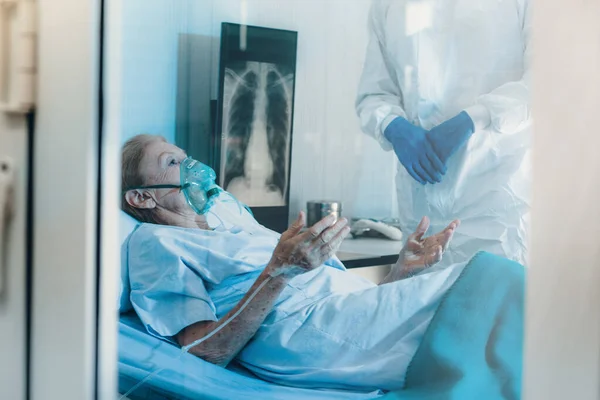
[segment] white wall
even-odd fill
[[[537,1],[534,16],[534,43],[535,47],[533,112],[536,117],[534,135],[534,167],[532,220],[531,267],[528,277],[524,400],[544,399],[551,400],[567,399],[590,400],[600,398],[600,208],[597,201],[600,196],[600,160],[599,156],[600,96],[599,74],[600,66],[600,3],[595,1],[573,0],[566,3],[559,0]]]
[[[144,0],[122,0],[122,23],[121,34],[122,46],[120,58],[113,61],[120,64],[122,71],[120,85],[122,104],[121,136],[124,140],[140,133],[162,134],[172,143],[175,139],[177,72],[177,52],[178,34],[183,33],[198,33],[211,24],[210,13],[206,13],[199,7],[206,5],[210,11],[211,4],[210,0],[153,0],[149,2]]]
[[[252,25],[269,26],[298,31],[299,36],[291,178],[291,214],[305,207],[305,201],[322,198],[344,201],[344,214],[350,216],[360,215],[387,216],[391,215],[394,203],[393,177],[394,173],[394,154],[383,152],[375,141],[360,132],[354,106],[357,86],[362,68],[367,40],[367,18],[370,0],[332,0],[328,1],[310,0],[295,0],[283,2],[274,0],[255,0],[247,3],[247,15],[244,21],[242,13],[241,0],[218,1],[215,6],[215,22],[219,25],[221,21],[244,22]]]
[[[126,138],[141,132],[161,133],[174,141],[177,73],[177,37],[179,33],[194,33],[219,37],[222,21],[294,30],[299,34],[291,177],[291,215],[296,214],[309,200],[326,198],[344,201],[344,216],[391,216],[395,207],[394,184],[395,159],[392,153],[384,153],[372,139],[361,133],[354,109],[354,101],[367,41],[367,17],[370,0],[251,0],[154,0],[150,3],[144,0],[128,0],[123,3],[123,24],[122,137]],[[211,74],[213,78],[212,98],[217,98],[218,52],[218,39],[213,47]]]

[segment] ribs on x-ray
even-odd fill
[[[250,71],[241,77],[237,75],[233,77],[237,82],[234,93],[229,108],[229,112],[227,116],[227,148],[225,168],[224,188],[227,188],[232,180],[237,177],[244,176],[244,167],[248,143],[251,135],[252,123],[254,116],[254,112],[257,84],[257,76],[254,72]],[[233,75],[232,70],[226,70],[227,75]]]
[[[249,178],[246,164],[248,148],[252,135],[266,135],[266,141],[268,145],[268,154],[258,155],[263,157],[265,162],[270,163],[269,175],[265,177],[264,187],[270,191],[279,191],[284,200],[288,189],[288,183],[287,178],[289,166],[290,119],[293,81],[293,74],[282,75],[276,65],[254,62],[247,62],[243,71],[237,72],[230,68],[226,69],[226,84],[230,90],[229,95],[228,110],[224,126],[226,126],[227,145],[224,181],[225,189],[233,179],[240,177]]]
[[[267,183],[267,185],[277,187],[285,198],[287,187],[288,149],[290,117],[290,103],[285,83],[292,79],[292,76],[282,77],[276,70],[270,70],[267,75],[267,108],[266,112],[267,130],[270,157],[274,165],[273,173]]]

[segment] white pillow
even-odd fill
[[[137,220],[122,211],[120,213],[120,224],[119,231],[120,229],[121,248],[120,287],[118,303],[120,313],[121,312],[125,312],[132,309],[132,305],[130,301],[130,288],[127,257],[128,253],[128,238],[139,224]]]

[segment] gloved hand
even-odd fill
[[[392,144],[395,152],[399,160],[411,176],[418,182],[424,185],[427,182],[433,184],[441,181],[442,175],[446,173],[446,168],[427,139],[426,135],[427,131],[412,124],[402,117],[398,117],[391,122],[385,130],[384,135],[388,141]]]
[[[427,138],[437,155],[445,165],[453,154],[464,145],[474,132],[474,124],[470,116],[464,111],[430,130],[427,134]]]

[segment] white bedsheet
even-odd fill
[[[165,341],[155,338],[147,333],[135,314],[131,312],[121,315],[119,326],[119,390],[122,394],[149,374],[160,368],[168,367],[127,397],[132,400],[142,399],[147,400],[197,399],[216,400],[256,400],[303,400],[307,399],[340,400],[362,400],[378,398],[384,394],[380,392],[358,393],[348,391],[301,389],[277,385],[260,380],[239,366],[233,365],[225,369],[206,362],[195,356],[186,354],[179,358],[180,352],[179,348]]]

